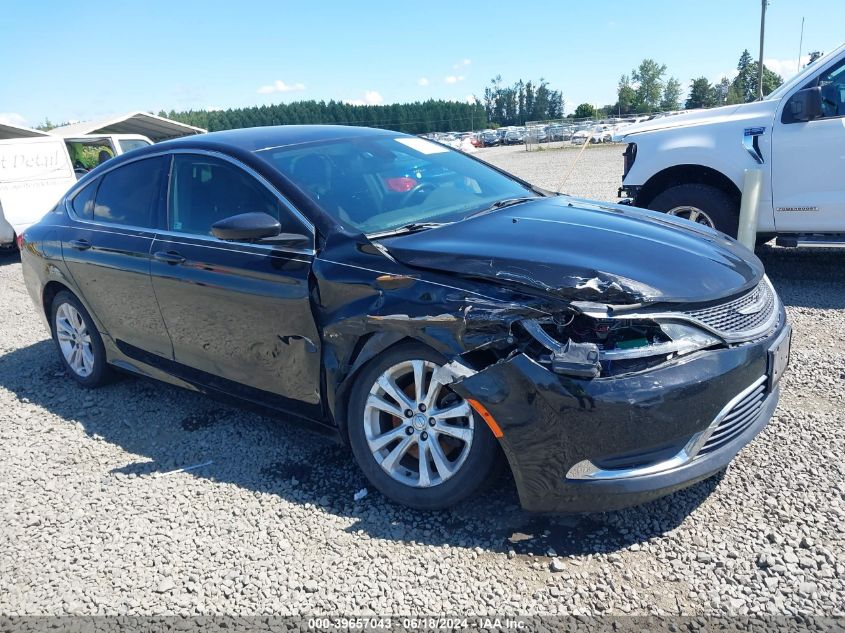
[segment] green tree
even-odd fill
[[[716,87],[712,86],[705,76],[703,76],[691,81],[689,93],[685,105],[686,109],[710,108],[715,106],[719,101]]]
[[[652,59],[644,59],[637,68],[632,71],[631,76],[634,83],[638,84],[636,91],[636,109],[640,112],[648,112],[657,110],[663,97],[664,87],[663,77],[666,71],[666,66],[658,63]]]
[[[629,75],[622,75],[619,81],[617,91],[618,98],[615,110],[620,114],[628,114],[634,112],[637,98],[637,92],[631,84]]]
[[[748,50],[745,48],[740,57],[737,66],[738,73],[732,84],[735,90],[735,95],[741,96],[742,102],[749,102],[755,100],[756,94],[757,75],[754,68],[755,64]]]
[[[680,109],[680,104],[681,84],[676,78],[672,77],[664,84],[663,96],[660,105],[660,109],[664,111],[671,111]]]
[[[595,115],[595,110],[594,106],[588,103],[583,103],[578,105],[573,114],[573,117],[577,119],[584,118],[593,118]]]
[[[730,80],[726,77],[723,77],[720,81],[715,87],[716,94],[717,100],[718,105],[723,105],[727,103],[728,95],[730,90],[731,84]]]

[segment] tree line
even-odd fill
[[[561,90],[551,88],[545,79],[525,81],[521,79],[510,85],[505,85],[498,74],[484,90],[483,98],[465,102],[432,99],[417,102],[386,105],[358,105],[340,101],[304,101],[219,110],[160,111],[159,115],[212,131],[249,127],[296,124],[334,124],[376,127],[414,134],[480,129],[564,118],[565,100]],[[588,103],[579,104],[567,117],[578,119],[677,110],[681,108],[681,85],[677,78],[667,75],[667,66],[652,59],[645,59],[629,73],[622,75],[617,85],[617,102],[598,108]],[[684,108],[691,109],[749,102],[756,99],[758,64],[746,49],[739,58],[736,77],[732,81],[726,78],[713,85],[705,76],[692,80]],[[766,95],[783,83],[782,77],[764,66],[763,91]],[[50,129],[55,126],[46,118],[40,129]],[[813,63],[822,53],[813,52],[809,63]]]
[[[471,103],[441,100],[385,105],[355,105],[340,101],[317,101],[311,100],[222,110],[160,111],[158,115],[213,131],[249,127],[300,124],[334,124],[376,127],[414,134],[487,128],[486,110],[479,101]]]
[[[529,121],[537,121],[559,119],[563,117],[565,102],[561,91],[551,89],[547,81],[542,78],[536,83],[531,80],[525,81],[520,79],[510,86],[503,85],[501,75],[496,75],[485,89],[483,101],[487,119],[493,126],[523,125]]]

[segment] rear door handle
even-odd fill
[[[82,251],[90,249],[92,245],[90,242],[84,239],[80,239],[78,240],[71,240],[67,243],[74,249]]]
[[[157,251],[153,256],[156,260],[167,263],[173,265],[180,264],[185,261],[185,257],[181,256],[178,252],[172,251]]]

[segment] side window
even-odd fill
[[[821,90],[822,104],[822,115],[825,117],[832,117],[845,116],[845,60],[833,68],[827,71],[819,77],[818,84]]]
[[[76,216],[82,219],[92,220],[94,215],[94,197],[99,183],[99,178],[86,186],[73,197],[71,205]]]
[[[211,227],[215,222],[234,215],[250,212],[264,212],[280,220],[284,228],[289,222],[287,212],[277,198],[264,186],[244,170],[224,160],[198,155],[176,154],[171,174],[168,222],[170,230],[201,235],[211,235]]]
[[[165,175],[169,158],[161,156],[128,163],[104,175],[96,195],[93,211],[94,219],[102,222],[149,228],[157,227],[157,213],[161,203],[162,179]]]

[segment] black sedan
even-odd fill
[[[388,497],[413,507],[431,509],[452,506],[490,482],[503,455],[515,479],[523,506],[531,510],[593,511],[639,503],[683,487],[720,471],[769,421],[779,396],[778,382],[788,359],[790,331],[780,302],[756,256],[722,233],[662,214],[553,195],[461,153],[418,137],[355,127],[292,126],[229,131],[169,141],[115,157],[80,180],[45,218],[24,233],[21,250],[25,281],[38,312],[48,325],[67,373],[84,387],[100,386],[115,368],[224,397],[235,397],[328,426],[347,444],[368,480]]]

